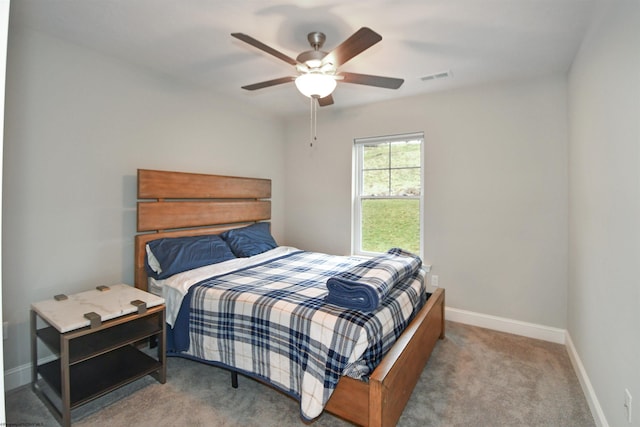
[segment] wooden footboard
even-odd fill
[[[368,383],[346,377],[342,378],[325,408],[329,412],[362,426],[377,427],[395,426],[402,413],[438,339],[444,337],[444,308],[445,294],[442,288],[435,291],[422,309],[400,337],[396,343],[371,375]]]

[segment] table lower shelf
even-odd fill
[[[161,362],[151,357],[132,346],[128,345],[77,364],[70,366],[70,410],[144,376],[163,369]],[[38,366],[38,372],[61,400],[61,380],[60,359]]]

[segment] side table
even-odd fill
[[[62,425],[66,427],[71,425],[71,410],[146,375],[151,375],[162,384],[166,381],[165,305],[162,298],[127,285],[100,286],[94,290],[67,296],[59,295],[53,299],[31,304],[31,315],[32,388]],[[45,344],[57,357],[48,363],[38,364],[38,341]],[[139,345],[154,337],[158,343],[156,356],[150,355]]]

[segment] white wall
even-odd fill
[[[584,365],[608,423],[612,426],[628,426],[624,408],[624,389],[628,388],[634,397],[633,426],[640,426],[640,285],[638,270],[640,256],[640,1],[606,1],[599,18],[585,39],[569,75],[570,147],[570,243],[568,313],[568,330]]]
[[[133,238],[135,234],[136,168],[147,168],[271,178],[273,182],[273,225],[276,238],[282,237],[284,200],[283,149],[284,125],[280,120],[252,108],[148,72],[67,43],[28,31],[11,20],[9,34],[4,155],[3,260],[3,308],[5,320],[10,321],[9,338],[4,347],[5,368],[10,370],[30,362],[28,315],[30,303],[61,293],[71,293],[110,283],[133,283]]]
[[[310,149],[308,115],[288,119],[286,157],[287,176],[286,237],[288,243],[307,249],[335,253],[350,253],[351,159],[353,138],[419,131],[425,131],[425,261],[433,265],[433,273],[439,275],[440,286],[447,288],[447,306],[564,329],[566,320],[567,256],[567,113],[565,76],[551,76],[529,81],[521,81],[433,94],[339,111],[320,109],[318,128],[319,141]],[[336,103],[340,100],[339,87],[335,94]]]

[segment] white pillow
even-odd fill
[[[162,269],[159,262],[155,256],[154,255],[148,243],[146,245],[147,261],[149,266],[156,274],[160,274],[162,271]]]

